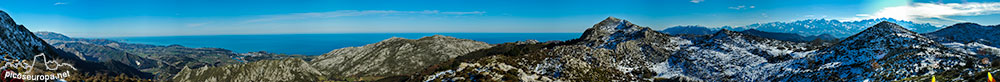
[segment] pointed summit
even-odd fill
[[[582,40],[589,46],[594,47],[613,48],[617,43],[626,41],[645,37],[648,34],[661,34],[658,32],[654,31],[647,27],[642,27],[631,23],[627,21],[612,17],[609,17],[604,20],[596,24],[592,27],[586,30],[582,36],[577,40]]]
[[[617,18],[611,17],[609,17],[595,25],[590,29],[600,29],[605,31],[622,30],[629,30],[640,29],[638,25],[633,24],[626,20],[622,20]]]
[[[862,32],[863,34],[866,31],[898,31],[913,32],[909,30],[897,24],[891,22],[885,21],[883,21],[869,28]]]
[[[905,41],[916,40],[921,42],[913,42],[916,43],[930,43],[925,41],[930,41],[930,40],[912,31],[908,30],[903,27],[891,22],[884,21],[870,27],[863,31],[845,39],[845,40],[840,43],[843,44],[865,43],[869,43],[883,41],[892,41],[903,40]]]
[[[610,22],[608,21],[613,22],[621,21],[621,19],[616,18],[612,16],[609,16],[609,17],[602,21],[603,22]]]
[[[39,51],[46,51],[47,44],[41,39],[35,36],[22,25],[19,25],[14,22],[6,12],[0,10],[0,38],[4,38],[0,42],[0,49],[0,53],[7,53],[5,54],[0,54],[0,55],[4,56],[8,56],[18,58],[28,58],[33,55],[40,53]]]
[[[869,38],[894,38],[889,36],[908,38],[922,38],[927,39],[915,32],[908,30],[905,28],[899,25],[887,21],[883,21],[871,27],[870,27],[863,31],[845,39],[846,40],[854,39]]]
[[[0,10],[0,23],[9,24],[15,24],[15,23],[9,15],[4,11]]]

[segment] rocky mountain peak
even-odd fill
[[[9,24],[14,24],[14,22],[10,16],[4,11],[0,10],[0,22],[6,23]]]
[[[901,32],[914,33],[915,35],[915,32],[913,32],[895,23],[890,22],[886,21],[883,21],[863,31],[862,33],[871,32]]]
[[[853,42],[853,40],[866,39],[878,39],[901,38],[922,39],[927,39],[922,36],[916,33],[894,23],[883,21],[873,26],[868,28],[865,30],[850,37],[846,38],[844,42]],[[873,42],[875,41],[870,41]]]
[[[642,29],[643,27],[630,23],[629,21],[616,18],[612,17],[609,17],[599,23],[594,25],[591,29],[595,29],[598,31],[606,32],[625,31],[634,31]]]
[[[23,25],[19,25],[15,23],[11,17],[4,11],[0,11],[0,28],[0,35],[3,39],[0,42],[0,49],[0,53],[7,53],[5,55],[16,58],[26,58],[31,55],[34,55],[46,50],[48,47],[46,43],[29,31]]]
[[[870,27],[863,31],[845,39],[841,44],[845,44],[868,43],[879,43],[887,41],[919,41],[911,43],[929,43],[933,41],[926,38],[920,35],[915,32],[908,30],[894,23],[884,21]]]
[[[625,20],[620,19],[612,17],[606,19],[595,25],[591,28],[587,29],[584,33],[578,40],[582,40],[587,46],[595,47],[608,48],[613,48],[617,43],[636,39],[643,38],[649,34],[657,34],[660,32],[656,32],[647,27],[642,27],[631,23]]]
[[[845,39],[833,46],[820,51],[821,52],[830,52],[831,54],[820,56],[816,59],[826,59],[825,62],[843,62],[843,64],[855,64],[855,63],[868,61],[872,59],[881,59],[884,57],[893,57],[906,51],[928,51],[933,51],[937,48],[943,47],[941,45],[930,39],[902,27],[897,24],[883,21],[878,24],[868,28],[863,31]]]

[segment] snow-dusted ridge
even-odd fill
[[[892,81],[926,75],[940,74],[946,71],[967,73],[980,72],[986,64],[968,61],[986,57],[996,57],[996,55],[970,55],[968,49],[995,49],[977,43],[967,44],[951,44],[947,47],[936,41],[894,23],[885,21],[880,22],[838,42],[795,42],[779,40],[723,29],[710,35],[670,35],[653,31],[617,18],[608,18],[587,30],[581,38],[560,42],[521,44],[547,46],[537,52],[530,52],[522,54],[489,56],[478,59],[468,60],[460,64],[498,64],[509,65],[513,68],[500,70],[492,66],[465,66],[460,68],[468,69],[472,68],[480,71],[464,71],[460,69],[447,69],[447,71],[433,72],[419,79],[434,78],[426,81],[461,81],[480,77],[466,77],[462,74],[483,75],[483,77],[519,77],[503,75],[516,75],[533,76],[528,79],[511,79],[515,81],[685,81],[707,81],[711,82],[724,81]],[[514,74],[505,74],[512,69],[518,69]],[[494,72],[484,70],[499,71]]]

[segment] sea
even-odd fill
[[[275,53],[295,55],[321,55],[333,50],[348,47],[357,47],[378,42],[393,37],[400,37],[410,39],[417,39],[434,35],[442,35],[485,42],[491,44],[495,44],[528,40],[548,41],[555,40],[563,41],[573,39],[580,37],[583,33],[344,33],[340,34],[276,34],[254,35],[208,35],[186,36],[162,36],[140,37],[113,37],[108,39],[122,41],[129,43],[134,43],[158,45],[164,45],[162,46],[177,44],[187,47],[200,48],[206,47],[227,49],[239,53],[263,51],[271,53]]]

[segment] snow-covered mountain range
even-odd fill
[[[860,32],[866,29],[866,27],[872,26],[880,22],[885,21],[895,23],[909,30],[919,33],[928,33],[940,29],[940,27],[934,26],[928,23],[916,23],[911,21],[899,20],[891,18],[879,18],[875,19],[870,19],[854,21],[847,21],[827,19],[812,19],[787,22],[779,22],[759,23],[742,26],[705,27],[703,26],[681,26],[669,27],[661,31],[670,34],[698,34],[706,32],[706,29],[711,29],[713,32],[720,29],[725,29],[739,31],[754,29],[761,31],[783,33],[787,33],[798,34],[804,36],[812,36],[828,34],[838,37],[847,37]]]

